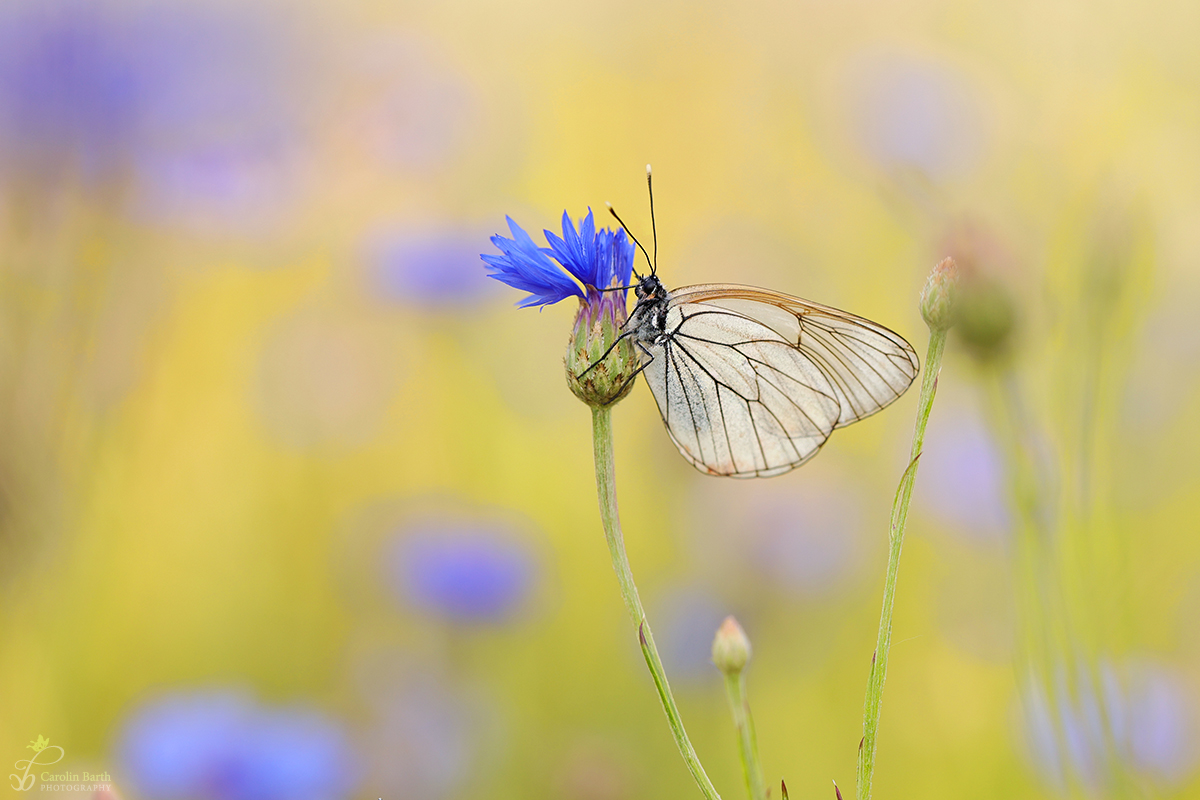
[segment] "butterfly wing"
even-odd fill
[[[900,396],[918,371],[915,353],[901,337],[874,323],[840,311],[776,293],[741,286],[707,285],[682,288],[670,294],[665,337],[646,347],[650,357],[644,373],[672,439],[687,460],[708,474],[738,477],[767,477],[791,470],[813,457],[834,429],[867,416]]]
[[[681,453],[697,468],[710,474],[739,477],[769,476],[788,471],[814,455],[835,427],[841,407],[827,379],[799,350],[762,323],[744,315],[700,304],[684,304],[673,306],[667,314],[667,337],[647,347],[652,357],[644,372],[668,431]]]
[[[753,287],[723,284],[686,286],[671,293],[671,304],[687,305],[702,304],[741,314],[761,322],[797,348],[826,376],[842,407],[836,427],[848,425],[873,414],[890,404],[906,391],[919,372],[919,360],[912,346],[902,337],[882,325],[844,311],[780,293]]]

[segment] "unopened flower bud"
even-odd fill
[[[967,351],[982,363],[993,363],[1007,353],[1016,323],[1016,307],[1010,292],[998,281],[978,276],[964,282],[956,307],[955,330],[959,339]]]
[[[944,331],[950,328],[954,322],[954,308],[958,291],[959,271],[955,261],[948,257],[937,264],[931,272],[922,291],[920,299],[920,309],[923,319],[932,330]]]
[[[631,390],[640,362],[636,349],[629,337],[620,340],[627,317],[623,292],[593,292],[586,299],[582,298],[565,358],[566,378],[571,391],[582,401],[594,407],[608,406],[622,399]]]
[[[721,672],[727,675],[735,675],[741,672],[750,658],[751,648],[749,641],[741,627],[733,616],[728,616],[717,631],[712,647],[712,660]]]

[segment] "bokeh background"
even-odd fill
[[[762,285],[852,310],[898,330],[925,352],[916,299],[927,270],[945,254],[987,280],[1015,322],[1001,354],[982,359],[952,341],[922,462],[901,576],[875,788],[881,799],[1200,795],[1200,480],[1198,398],[1200,275],[1200,5],[1187,2],[768,2],[442,3],[9,0],[0,7],[0,757],[15,763],[39,735],[65,750],[59,770],[107,774],[127,800],[554,799],[577,800],[699,796],[677,756],[618,594],[596,513],[588,412],[566,389],[561,363],[574,307],[516,310],[517,293],[487,279],[479,257],[509,214],[533,233],[612,201],[639,236],[649,236],[642,165],[655,164],[660,272],[669,286],[714,280]],[[615,410],[619,486],[630,557],[694,743],[724,797],[742,796],[735,740],[708,645],[723,615],[736,613],[756,647],[748,681],[767,775],[801,798],[832,797],[831,778],[850,792],[884,573],[888,508],[908,454],[916,391],[879,416],[836,434],[819,459],[786,477],[744,483],[702,477],[677,456],[643,385]],[[1032,528],[1041,538],[1040,578],[1062,595],[1039,616],[1019,544]],[[1057,641],[1031,670],[1019,642],[1048,626]]]

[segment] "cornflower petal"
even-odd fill
[[[596,252],[595,263],[596,284],[597,288],[607,288],[611,280],[612,270],[612,239],[613,235],[610,230],[605,229],[600,231],[595,237],[595,248]]]
[[[499,235],[491,237],[491,242],[502,252],[501,256],[482,254],[481,258],[490,268],[489,276],[519,290],[529,292],[529,296],[518,303],[520,307],[554,304],[570,296],[585,297],[583,290],[565,274],[511,217],[506,217],[513,239],[508,239]]]
[[[597,259],[597,239],[595,225],[592,211],[589,206],[588,215],[580,222],[580,230],[581,250],[585,264],[592,265],[592,280],[586,283],[598,289],[605,288]]]
[[[480,255],[491,270],[490,277],[531,294],[517,305],[524,307],[556,303],[570,296],[577,296],[589,302],[599,299],[599,291],[615,285],[626,286],[630,280],[635,249],[623,230],[597,229],[591,208],[576,229],[567,211],[562,214],[562,237],[548,230],[544,232],[550,248],[540,248],[511,218],[507,218],[513,239],[495,235],[491,240],[503,255]],[[572,281],[568,274],[580,282]]]
[[[548,229],[543,231],[550,246],[549,250],[555,259],[565,266],[568,271],[575,275],[576,256],[568,242]],[[586,276],[577,275],[581,282],[585,280]]]
[[[588,214],[581,222],[578,234],[568,214],[565,210],[562,217],[562,228],[563,234],[561,238],[549,230],[544,231],[554,256],[567,270],[586,286],[600,288],[597,260],[596,235],[593,215],[590,207]]]
[[[628,238],[624,230],[621,229],[611,233],[609,240],[610,254],[607,286],[615,283],[620,286],[626,286],[630,284],[632,276],[632,269],[636,252],[635,246]]]

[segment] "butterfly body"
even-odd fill
[[[814,456],[833,430],[873,414],[902,395],[919,371],[916,353],[902,337],[875,323],[832,308],[768,290],[729,284],[696,285],[668,291],[653,273],[639,278],[634,290],[637,302],[628,320],[629,332],[643,356],[642,370],[673,442],[688,461],[707,474],[742,478],[774,476],[789,471]]]
[[[667,315],[669,308],[669,294],[656,276],[648,274],[640,279],[634,289],[637,302],[629,322],[636,341],[643,344],[658,344],[666,334]]]

